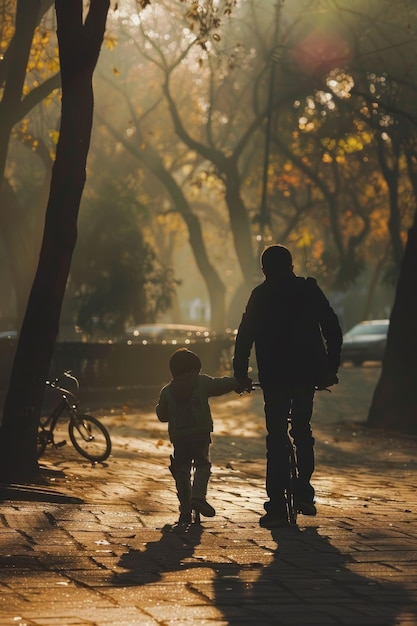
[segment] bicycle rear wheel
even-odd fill
[[[109,433],[102,423],[96,418],[92,416],[83,414],[79,414],[72,418],[69,424],[69,436],[74,447],[80,455],[93,462],[103,462],[108,458],[111,452],[111,441]]]

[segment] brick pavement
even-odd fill
[[[99,413],[111,431],[114,452],[106,464],[94,467],[82,460],[69,445],[45,454],[42,465],[50,486],[1,490],[0,525],[0,624],[55,626],[89,625],[152,626],[237,626],[298,625],[417,626],[416,438],[369,431],[363,424],[379,368],[344,368],[341,383],[332,394],[318,395],[313,423],[316,437],[317,465],[315,476],[318,507],[317,518],[299,517],[298,529],[265,530],[257,525],[264,498],[264,433],[261,392],[240,398],[233,394],[212,401],[215,424],[210,500],[217,509],[217,516],[180,533],[171,527],[177,516],[177,502],[168,466],[169,446],[164,425],[158,423],[149,404],[139,409],[116,409]]]

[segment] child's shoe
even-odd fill
[[[203,498],[195,498],[193,497],[191,501],[192,509],[206,517],[214,517],[216,512],[214,508]]]
[[[192,514],[191,512],[189,513],[180,513],[178,524],[180,526],[188,526],[192,524]]]

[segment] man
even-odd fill
[[[299,476],[295,490],[297,510],[306,515],[317,515],[314,500],[315,491],[310,481],[314,470],[314,440],[310,425],[315,390],[325,388],[338,382],[337,373],[340,362],[342,333],[338,319],[326,297],[313,278],[298,277],[294,274],[291,252],[283,245],[271,245],[264,250],[261,256],[261,266],[266,280],[252,291],[238,330],[233,361],[234,375],[238,379],[240,388],[250,388],[251,380],[248,376],[249,358],[253,343],[255,348],[259,380],[263,390],[267,433],[266,442],[267,455],[266,478],[266,488],[268,499],[264,505],[266,513],[260,520],[261,527],[274,528],[288,524],[284,495],[285,478],[288,474],[288,458],[285,452],[287,424],[287,417],[290,411],[292,419],[291,433],[296,448]]]

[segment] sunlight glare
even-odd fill
[[[351,57],[351,52],[349,44],[339,34],[326,32],[320,29],[311,32],[294,46],[292,56],[299,68],[304,74],[316,76],[326,74],[335,68],[345,65]]]

